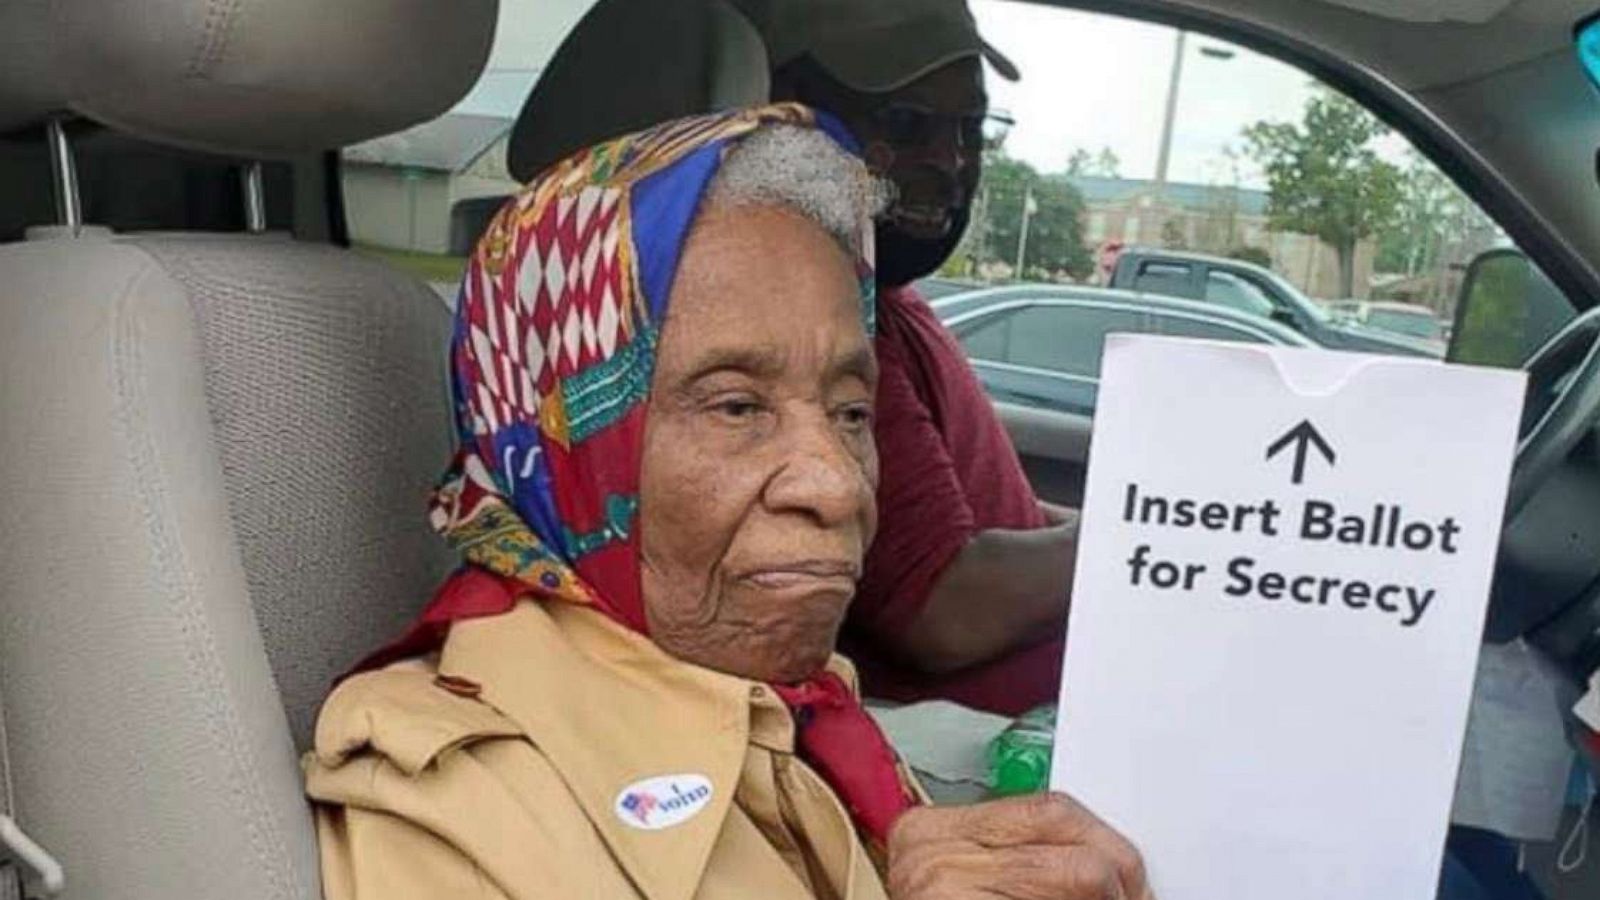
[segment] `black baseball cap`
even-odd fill
[[[763,36],[772,69],[807,55],[844,86],[869,94],[895,90],[957,59],[981,57],[1002,77],[1013,82],[1021,76],[1014,63],[981,37],[966,0],[731,0]]]

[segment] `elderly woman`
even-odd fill
[[[333,898],[921,898],[1142,898],[1148,895],[1136,852],[1116,834],[1064,796],[943,809],[929,807],[855,697],[852,669],[831,651],[875,527],[870,255],[864,245],[880,198],[842,131],[799,107],[781,106],[671,123],[582,153],[536,179],[494,222],[466,274],[453,345],[454,390],[463,449],[434,500],[433,523],[466,559],[410,633],[336,688],[323,709],[306,772],[318,819],[326,896]]]

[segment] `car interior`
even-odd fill
[[[350,247],[338,150],[439,116],[469,91],[489,57],[500,9],[497,0],[349,0],[332,6],[307,0],[11,0],[0,7],[0,493],[5,536],[0,552],[0,898],[319,897],[316,847],[296,757],[309,746],[316,708],[334,677],[405,623],[453,561],[423,520],[423,501],[453,441],[444,354],[451,326],[450,302],[425,281]],[[1595,90],[1573,52],[1574,28],[1597,10],[1590,0],[1074,0],[1051,5],[1131,17],[1217,36],[1291,63],[1356,98],[1416,145],[1491,215],[1574,315],[1525,360],[1537,409],[1524,425],[1491,609],[1490,640],[1527,636],[1575,681],[1600,665],[1600,373],[1600,125]],[[697,33],[709,63],[682,86],[724,106],[764,90],[749,32],[716,15]],[[1020,407],[1002,411],[1020,451],[1082,467],[1089,451],[1085,421]],[[534,136],[547,117],[584,114],[577,105],[526,112],[516,134]],[[1562,882],[1556,900],[1597,896],[1595,882]],[[548,4],[574,19],[582,2]],[[518,159],[544,153],[529,136]]]

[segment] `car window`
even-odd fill
[[[1259,342],[1248,330],[1229,326],[1222,306],[1252,316],[1292,307],[1300,337],[1326,348],[1364,353],[1427,353],[1413,336],[1332,320],[1333,303],[1350,312],[1376,301],[1420,306],[1437,320],[1454,323],[1455,359],[1482,364],[1518,364],[1563,318],[1528,303],[1537,288],[1518,272],[1486,273],[1477,299],[1458,317],[1457,304],[1474,260],[1513,241],[1445,172],[1361,102],[1293,65],[1210,35],[1045,3],[970,0],[981,31],[1025,73],[1017,84],[991,76],[985,85],[991,103],[1014,123],[988,148],[970,225],[944,273],[992,283],[1067,282],[1143,292],[1153,331],[1164,335]],[[1451,831],[1452,853],[1475,866],[1492,856],[1501,861],[1494,890],[1455,889],[1440,896],[1597,898],[1592,872],[1568,878],[1558,852],[1580,816],[1576,803],[1562,811],[1558,802],[1541,813],[1562,823],[1561,835],[1543,847],[1501,840],[1487,831]],[[1095,375],[1106,329],[1035,310],[1009,321],[1005,349],[1013,362]],[[1215,322],[1163,315],[1157,295],[1189,296],[1214,303]],[[1515,542],[1542,547],[1553,536],[1578,534],[1581,517],[1573,512],[1573,527],[1523,528]],[[1233,277],[1191,278],[1194,259],[1248,263],[1228,268]],[[1409,45],[1396,24],[1392,53],[1424,61],[1441,49]],[[1384,9],[1462,6],[1448,3],[1368,3],[1337,4]],[[1541,582],[1498,585],[1507,595],[1535,594]],[[1261,332],[1300,342],[1263,320]],[[1466,854],[1454,846],[1461,839],[1483,842]],[[1450,462],[1450,448],[1432,448],[1442,467]],[[1592,202],[1593,183],[1572,184]],[[1148,11],[1175,4],[1125,4]],[[1587,573],[1575,555],[1561,563]],[[1462,341],[1469,322],[1480,340]],[[1592,125],[1589,109],[1570,114]],[[1114,10],[1116,3],[1072,4]]]
[[[1159,334],[1169,336],[1250,343],[1269,343],[1261,332],[1233,324],[1210,319],[1157,312],[1152,314],[1153,332]]]
[[[500,0],[498,23],[487,64],[477,83],[457,104],[438,117],[396,133],[344,148],[340,165],[349,237],[355,249],[381,258],[433,285],[443,296],[452,297],[473,245],[505,198],[521,189],[506,165],[511,127],[542,69],[594,0]]]
[[[1182,296],[1187,292],[1192,270],[1189,265],[1157,262],[1144,262],[1139,265],[1136,277],[1132,288],[1137,291]]]
[[[995,284],[1048,281],[1108,286],[1147,293],[1203,299],[1257,316],[1291,306],[1311,341],[1325,347],[1366,352],[1418,352],[1414,334],[1397,335],[1335,323],[1327,309],[1334,303],[1400,302],[1425,308],[1440,322],[1452,322],[1467,265],[1482,252],[1510,243],[1493,219],[1403,136],[1355,100],[1293,65],[1219,38],[1110,15],[1002,0],[970,0],[980,28],[1028,74],[1022,82],[987,79],[992,108],[1004,112],[1011,124],[989,144],[971,225],[943,274]],[[1232,278],[1193,278],[1197,257],[1259,266],[1262,276],[1229,269]],[[1073,103],[1058,102],[1064,86],[1103,83],[1105,89],[1075,93]],[[1133,252],[1138,261],[1118,267]]]
[[[1274,303],[1262,290],[1249,282],[1232,274],[1213,270],[1207,273],[1205,292],[1205,300],[1253,315],[1269,316],[1274,308]]]
[[[1442,327],[1438,320],[1430,315],[1396,310],[1374,309],[1367,314],[1366,324],[1378,328],[1412,336],[1433,340],[1442,340]]]
[[[1004,310],[986,315],[969,322],[957,329],[958,339],[971,359],[991,361],[1005,361],[1007,353],[1010,331],[1010,321],[1015,310]]]
[[[1006,362],[1083,377],[1098,378],[1104,341],[1108,334],[1147,331],[1142,315],[1120,309],[1074,305],[1070,306],[1037,306],[1022,310],[1010,317]]]

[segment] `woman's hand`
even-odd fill
[[[904,814],[889,836],[888,891],[892,900],[965,900],[969,898],[1009,898],[1013,900],[1153,900],[1138,851],[1124,838],[1075,801],[1060,793],[1011,798],[963,807],[920,807]]]

